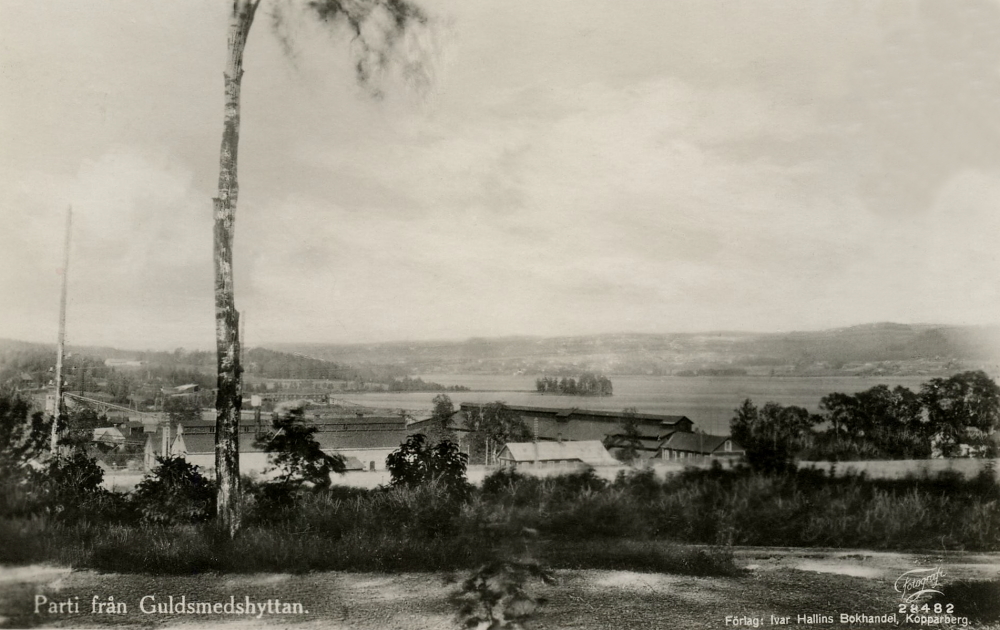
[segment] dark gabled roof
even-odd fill
[[[200,453],[212,453],[215,449],[215,434],[201,433],[190,433],[186,432],[182,433],[185,445],[189,454]],[[241,433],[239,436],[240,453],[263,452],[263,449],[254,446],[254,442],[257,436],[253,433]],[[153,443],[154,449],[160,449],[160,438],[158,437],[153,439]],[[171,435],[171,441],[173,441],[175,435]]]
[[[713,453],[722,447],[727,440],[731,440],[729,436],[717,436],[705,434],[682,432],[675,432],[663,442],[662,448],[689,452],[704,453]],[[744,450],[733,441],[733,450],[736,451]]]
[[[323,417],[307,419],[306,424],[317,427],[320,432],[346,430],[357,430],[376,429],[380,430],[391,429],[402,429],[406,427],[405,420],[399,416],[381,417],[370,416],[366,417],[358,417]]]
[[[661,425],[651,424],[640,424],[636,427],[639,435],[639,439],[644,440],[653,440],[659,442],[667,438],[673,433],[679,430],[675,427],[665,427]],[[609,438],[626,438],[625,434],[617,427],[619,430],[607,434]]]
[[[594,411],[574,409],[566,410],[519,406],[508,407],[525,420],[530,431],[539,441],[560,440],[576,441],[595,440],[603,441],[610,437],[620,436],[627,416],[619,412]],[[673,432],[690,430],[684,423],[692,422],[685,416],[669,416],[649,414],[637,414],[639,432],[642,440],[653,442],[645,448],[657,449],[660,441],[666,438]],[[449,429],[459,432],[468,431],[466,421],[470,410],[480,408],[478,404],[462,403],[461,408],[449,418]],[[427,433],[434,428],[435,419],[429,419],[410,424],[407,428],[411,433]]]
[[[405,422],[400,416],[330,417],[307,417],[303,420],[306,426],[315,426],[320,432],[332,430],[363,430],[367,428],[381,429],[385,428],[400,429],[405,428]],[[182,423],[186,429],[195,428],[199,429],[216,427],[215,419],[201,419],[199,420],[189,420]],[[256,426],[253,417],[243,413],[240,421],[241,427]],[[260,420],[265,427],[271,427],[271,418],[269,413],[265,413]]]
[[[659,436],[643,436],[636,439],[639,443],[639,449],[655,451],[660,448],[660,444],[663,442],[663,438]],[[607,448],[622,448],[628,445],[629,441],[628,437],[620,434],[609,435],[605,438],[604,443]]]
[[[603,420],[618,422],[625,420],[629,416],[620,411],[596,410],[573,408],[556,408],[508,405],[508,409],[521,414],[539,415],[571,420],[575,416],[586,416]],[[665,425],[675,425],[683,421],[692,422],[688,417],[681,415],[668,415],[641,413],[637,413],[633,415],[641,424],[650,423],[657,423]],[[482,403],[461,403],[460,408],[462,410],[484,407]]]
[[[364,432],[358,431],[336,432],[321,432],[313,435],[323,450],[344,450],[374,448],[398,448],[412,432],[404,430],[397,431],[380,431]]]
[[[429,430],[435,428],[439,420],[433,417],[422,420],[416,421],[406,425],[406,429],[412,434],[419,433],[425,433]],[[460,412],[455,412],[449,419],[449,424],[457,426],[464,427],[465,415]]]
[[[410,432],[403,430],[395,431],[376,431],[366,432],[360,431],[318,432],[313,436],[323,450],[345,450],[375,448],[395,448],[405,441]],[[191,433],[184,431],[183,436],[188,453],[203,453],[214,452],[215,444],[215,434],[203,433]],[[246,453],[255,452],[263,452],[263,449],[254,445],[256,438],[255,433],[239,433],[240,452]],[[158,448],[160,443],[158,438],[154,438],[154,447]]]

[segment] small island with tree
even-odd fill
[[[612,382],[606,376],[589,373],[585,373],[577,377],[565,377],[560,378],[543,376],[536,379],[536,391],[540,393],[551,393],[567,395],[588,396],[613,396],[613,389]]]

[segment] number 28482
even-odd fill
[[[940,603],[936,603],[932,606],[929,604],[917,605],[919,604],[898,604],[898,613],[903,614],[909,613],[914,614],[921,613],[950,614],[954,614],[954,604],[949,604],[943,605]]]

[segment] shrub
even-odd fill
[[[755,470],[766,473],[787,472],[795,470],[794,455],[807,445],[810,426],[819,419],[803,408],[794,406],[785,406],[769,401],[759,410],[750,399],[746,399],[736,411],[730,423],[732,439],[744,447],[746,461]]]
[[[539,505],[543,498],[543,491],[546,487],[551,488],[551,481],[544,480],[537,477],[520,473],[515,470],[500,469],[484,478],[481,488],[481,496],[493,502],[498,502],[504,505],[517,506]]]
[[[597,475],[593,467],[587,467],[581,471],[554,477],[547,480],[551,485],[553,492],[557,497],[564,498],[575,497],[584,492],[593,492],[602,490],[609,485],[607,481]]]
[[[491,629],[508,628],[521,628],[524,621],[532,617],[545,600],[529,593],[527,588],[531,581],[540,581],[547,584],[555,584],[554,574],[534,561],[496,561],[482,567],[463,582],[458,592],[452,598],[452,602],[458,609],[458,618],[463,627],[486,627]]]
[[[363,504],[368,519],[378,519],[380,525],[386,528],[389,533],[395,533],[420,539],[430,539],[454,535],[458,528],[458,521],[465,497],[457,495],[448,484],[440,480],[432,480],[414,487],[398,486],[375,494]]]
[[[41,412],[31,413],[28,401],[15,396],[0,395],[0,515],[21,515],[29,513],[37,507],[37,499],[32,482],[34,478],[34,470],[31,463],[43,454],[48,443],[51,421],[47,422]]]
[[[305,425],[304,411],[302,408],[295,408],[274,420],[272,433],[258,438],[256,444],[272,456],[273,470],[280,472],[275,482],[286,487],[275,491],[289,493],[293,486],[309,485],[316,488],[328,488],[331,483],[331,474],[345,472],[346,468],[343,457],[323,452],[314,437],[317,427]]]
[[[619,489],[640,500],[648,502],[656,499],[661,493],[661,483],[657,480],[655,472],[651,467],[619,472],[612,487]]]
[[[564,502],[560,509],[554,509],[544,524],[544,531],[558,538],[573,540],[583,540],[593,538],[644,538],[648,533],[643,509],[629,496],[620,490],[609,489],[602,492],[584,492],[577,500]]]
[[[49,460],[45,468],[35,473],[33,485],[38,493],[37,498],[41,507],[47,512],[60,519],[70,519],[88,516],[105,517],[99,507],[110,493],[102,487],[104,473],[96,461],[79,450]]]
[[[151,523],[170,524],[186,524],[203,522],[213,517],[215,512],[215,491],[212,483],[200,474],[197,467],[178,457],[157,457],[158,464],[137,486],[133,496],[143,520]]]
[[[453,494],[467,498],[471,492],[471,487],[466,478],[468,456],[458,450],[458,446],[452,442],[444,440],[431,447],[423,434],[415,434],[408,437],[404,443],[387,457],[386,464],[391,476],[391,486],[396,487],[414,487],[431,482],[439,483]]]

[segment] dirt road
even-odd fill
[[[902,594],[896,591],[901,574],[916,570],[922,575],[938,574],[938,586],[947,600],[949,585],[958,580],[996,579],[1000,574],[1000,554],[900,554],[863,551],[745,548],[735,551],[748,573],[737,578],[700,578],[646,573],[601,571],[560,571],[557,585],[534,588],[549,601],[531,625],[538,629],[740,628],[769,627],[824,628],[939,627],[943,624],[911,623],[898,611]],[[447,597],[456,589],[439,574],[368,574],[348,573],[164,576],[105,574],[37,566],[0,569],[0,626],[9,627],[228,628],[438,629],[459,627]],[[1000,628],[1000,623],[970,621],[968,628]],[[215,612],[186,612],[199,603],[217,607]],[[958,623],[948,625],[961,628],[962,609],[953,611]],[[234,613],[236,603],[245,607],[243,613]]]

